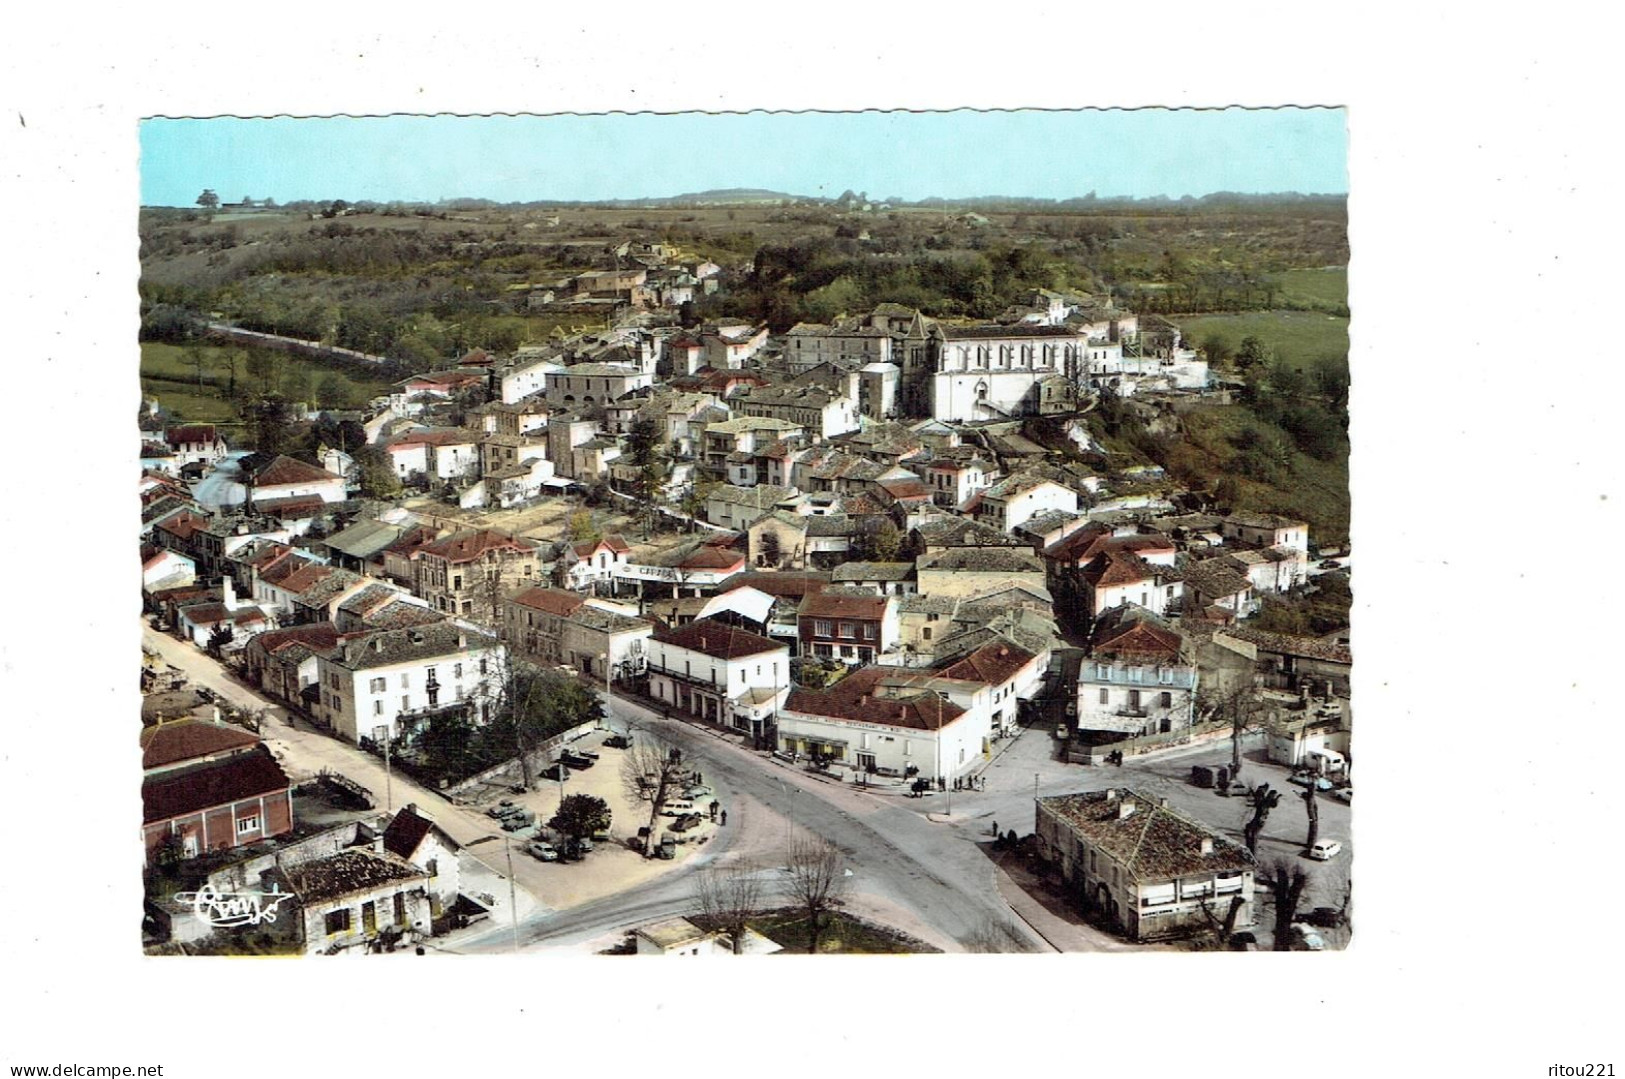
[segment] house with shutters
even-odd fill
[[[233,849],[293,831],[292,782],[259,738],[237,728],[190,719],[146,727],[141,733],[142,765],[143,837],[149,866],[161,847],[171,843],[179,856],[189,858]]]
[[[394,854],[362,848],[354,848],[291,866],[284,874],[299,901],[306,954],[333,954],[353,948],[371,946],[381,941],[409,941],[429,936],[432,923],[429,874]]]
[[[804,596],[798,611],[798,651],[801,656],[840,660],[844,663],[862,665],[874,663],[880,655],[896,650],[900,640],[898,600],[894,595],[879,595],[864,589],[832,587]]]
[[[170,462],[176,472],[185,465],[198,463],[210,465],[224,457],[229,451],[225,440],[213,424],[190,424],[165,429],[163,442],[168,452]]]
[[[1209,926],[1211,917],[1223,922],[1234,901],[1239,900],[1233,925],[1246,926],[1254,923],[1255,862],[1248,850],[1166,804],[1166,800],[1131,789],[1113,788],[1102,791],[1038,798],[1035,810],[1035,828],[1041,858],[1057,870],[1083,907],[1100,915],[1131,940],[1150,941],[1176,935],[1186,929]]]
[[[1076,730],[1080,746],[1103,746],[1136,735],[1183,731],[1192,726],[1199,680],[1197,667],[1187,657],[1183,638],[1170,624],[1139,606],[1125,605],[1110,610],[1095,627],[1090,654],[1080,663],[1077,691]]]
[[[461,884],[459,861],[460,845],[430,817],[410,802],[392,817],[381,838],[383,851],[420,870],[426,877],[431,919],[438,921],[456,902]]]
[[[412,591],[436,610],[452,615],[475,617],[495,623],[500,617],[500,597],[509,589],[540,581],[541,552],[536,542],[494,529],[470,529],[413,548],[409,555],[413,571]]]
[[[894,776],[912,775],[911,768],[926,778],[951,780],[984,762],[992,741],[987,685],[880,666],[862,667],[825,690],[798,688],[790,693],[776,721],[778,751],[798,757],[818,756],[863,772]]]
[[[671,708],[714,723],[761,735],[765,720],[777,711],[790,689],[789,650],[784,644],[712,619],[700,619],[679,628],[657,630],[648,637],[648,695]]]
[[[414,739],[437,717],[456,711],[477,725],[488,721],[500,689],[498,684],[506,659],[506,649],[498,639],[451,620],[406,628],[381,631],[344,641],[338,647],[317,657],[319,694],[312,714],[317,721],[354,744],[365,738]]]

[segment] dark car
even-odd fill
[[[1341,923],[1341,913],[1337,908],[1323,907],[1316,907],[1313,911],[1299,916],[1299,920],[1319,928],[1334,928]]]
[[[1190,781],[1195,785],[1202,788],[1213,788],[1214,782],[1213,768],[1197,765],[1192,767]]]
[[[616,734],[606,738],[603,744],[606,748],[626,749],[631,747],[632,743],[631,739],[627,736]]]
[[[595,762],[590,758],[567,752],[560,757],[560,762],[569,768],[580,770],[591,768]]]
[[[555,780],[560,781],[569,779],[569,769],[563,763],[555,763],[540,773],[543,778],[550,780]]]

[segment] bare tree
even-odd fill
[[[1305,844],[1306,849],[1313,848],[1318,837],[1318,802],[1315,784],[1318,777],[1312,777],[1309,785],[1300,795],[1306,806],[1308,818],[1308,834]]]
[[[1221,946],[1226,945],[1234,934],[1236,922],[1240,911],[1247,901],[1243,896],[1238,894],[1232,897],[1222,920],[1213,913],[1211,903],[1204,899],[1200,904],[1200,908],[1215,936],[1215,942]]]
[[[1259,878],[1259,883],[1272,892],[1275,913],[1274,922],[1274,951],[1291,951],[1292,921],[1309,878],[1302,868],[1289,864],[1285,859],[1275,859],[1265,869],[1265,874]]]
[[[648,835],[644,847],[644,857],[655,855],[657,826],[666,804],[680,789],[686,774],[680,750],[646,731],[641,731],[632,747],[623,755],[621,777],[623,789],[629,798],[650,804]]]
[[[806,916],[809,935],[808,953],[817,953],[825,927],[825,919],[841,902],[848,888],[843,856],[838,846],[821,837],[797,838],[792,846],[787,867],[788,875],[783,884],[783,890],[787,899]]]
[[[1245,843],[1250,853],[1256,853],[1258,839],[1271,811],[1279,804],[1281,792],[1273,789],[1266,782],[1253,789],[1248,796],[1253,812],[1253,816],[1244,827],[1243,833]]]
[[[759,867],[748,859],[724,866],[715,864],[701,872],[695,879],[695,898],[702,913],[729,935],[734,955],[742,954],[749,920],[759,912],[762,906],[763,890]]]
[[[1208,697],[1203,710],[1205,719],[1225,719],[1230,722],[1232,757],[1230,771],[1231,779],[1239,779],[1243,763],[1241,746],[1243,735],[1260,728],[1266,717],[1266,705],[1252,685],[1243,685]]]

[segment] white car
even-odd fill
[[[1316,860],[1328,861],[1336,857],[1342,850],[1342,842],[1335,840],[1319,840],[1306,851],[1309,857]]]

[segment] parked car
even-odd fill
[[[1299,920],[1319,928],[1334,928],[1341,922],[1341,913],[1337,908],[1325,907],[1316,907],[1313,911],[1299,916]]]
[[[1191,769],[1190,783],[1202,788],[1212,788],[1215,782],[1212,768],[1195,764]]]
[[[1306,787],[1312,786],[1319,791],[1329,791],[1333,789],[1334,785],[1330,779],[1310,773],[1295,773],[1289,777],[1289,782]]]
[[[1227,785],[1219,790],[1219,793],[1229,796],[1246,798],[1251,794],[1251,788],[1245,783],[1239,780],[1230,780]]]
[[[550,843],[542,841],[533,841],[527,845],[526,850],[534,857],[544,862],[550,862],[557,861],[559,857],[557,850]]]
[[[579,755],[573,752],[566,752],[560,756],[560,762],[569,768],[580,770],[591,768],[595,762],[590,758]]]
[[[708,786],[702,784],[689,787],[684,792],[685,797],[691,799],[696,799],[709,796],[715,792]]]
[[[626,749],[631,747],[633,741],[626,735],[614,734],[605,739],[604,746],[609,748]]]
[[[568,751],[578,755],[596,761],[600,759],[601,755],[598,751],[584,748]]]
[[[504,799],[496,805],[486,810],[486,814],[493,818],[500,818],[506,815],[515,808],[517,808],[512,800]]]
[[[507,816],[502,820],[501,827],[503,831],[519,831],[535,824],[535,813],[523,811]]]
[[[1332,797],[1345,803],[1351,804],[1352,798],[1352,786],[1337,787],[1332,792]]]
[[[574,841],[577,848],[583,852],[591,852],[594,848],[594,843],[589,837],[580,837]]]
[[[1317,840],[1307,851],[1308,857],[1317,860],[1328,861],[1336,857],[1342,850],[1342,842],[1335,840]]]
[[[1336,570],[1341,568],[1341,563],[1335,559],[1325,559],[1320,564],[1321,570]]]
[[[1293,922],[1291,929],[1292,935],[1291,950],[1309,950],[1313,951],[1324,950],[1325,946],[1324,938],[1313,928],[1301,922]]]

